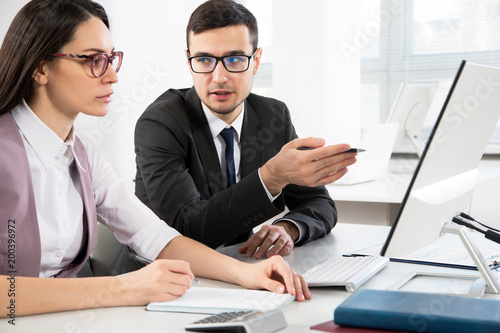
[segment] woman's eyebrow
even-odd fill
[[[105,50],[97,48],[87,48],[89,49],[84,49],[83,52],[89,52],[104,53],[108,53]],[[110,51],[112,52],[116,49],[114,48]]]

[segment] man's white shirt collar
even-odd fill
[[[229,125],[215,115],[202,101],[202,107],[206,117],[213,139],[217,137],[223,129],[229,126]],[[238,144],[240,142],[243,119],[244,119],[245,105],[243,101],[243,108],[238,116],[230,125],[234,128],[236,132],[235,139]]]

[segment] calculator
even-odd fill
[[[253,310],[254,311],[243,311],[225,312],[210,316],[185,326],[185,331],[206,332],[221,332],[244,333],[271,333],[286,327],[287,325],[286,319],[281,311],[266,311],[262,312]]]

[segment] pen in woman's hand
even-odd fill
[[[151,264],[153,261],[147,258],[141,256],[136,253],[132,252],[131,250],[127,248],[127,256],[140,262],[146,265]],[[194,277],[192,281],[195,283],[201,283],[195,278]]]

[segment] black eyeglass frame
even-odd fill
[[[258,50],[258,49],[259,48],[255,49],[251,55],[239,55],[237,54],[219,57],[211,56],[197,56],[189,57],[187,58],[190,64],[191,69],[195,73],[201,74],[205,74],[212,73],[216,68],[219,61],[223,64],[224,68],[229,72],[234,73],[238,73],[245,72],[249,69],[250,63],[250,61],[255,55]],[[211,71],[203,72],[195,71],[193,67],[192,60],[192,59],[196,59],[194,58],[208,58],[215,59],[215,63],[213,68]],[[237,71],[231,70],[230,70],[226,67],[226,63],[224,61],[225,58],[230,58],[233,57],[244,57],[248,58],[247,66],[246,69]],[[189,50],[188,53],[189,55]]]
[[[116,57],[118,57],[118,63],[115,70],[116,74],[120,70],[123,58],[123,51],[114,51],[109,55],[105,53],[97,53],[89,55],[74,54],[58,53],[52,53],[49,55],[60,57],[67,57],[83,59],[88,59],[90,62],[91,73],[94,77],[98,78],[103,76],[106,72],[110,63],[113,65],[113,62]],[[106,62],[101,72],[98,76],[94,70],[94,56],[103,56]]]

